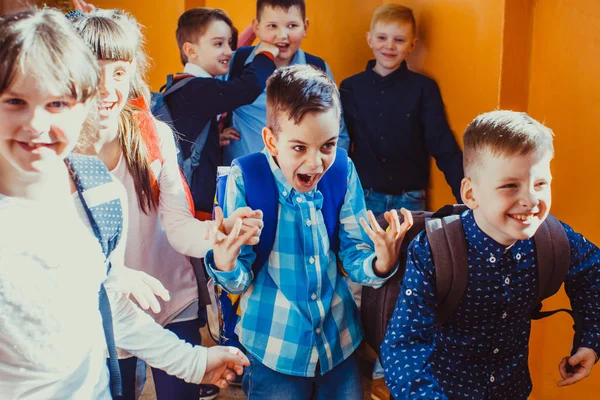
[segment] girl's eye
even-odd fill
[[[544,181],[543,181],[536,183],[537,184],[535,185],[540,187],[548,185],[548,182]]]
[[[23,105],[27,103],[23,100],[18,98],[11,98],[4,101],[8,104],[13,105]]]
[[[326,143],[323,147],[323,149],[328,150],[330,150],[334,148],[336,144],[334,143],[336,142],[328,142],[330,143]]]
[[[294,151],[301,152],[305,150],[306,148],[307,147],[300,145],[296,145],[298,146],[294,146],[293,149]]]
[[[217,47],[221,47],[223,44],[223,42],[215,42],[215,46]]]
[[[114,76],[117,78],[123,78],[127,75],[126,71],[122,70],[117,70],[119,71],[115,71]]]
[[[66,101],[54,101],[49,103],[48,102],[48,107],[52,108],[61,109],[68,108],[70,105],[70,103]]]

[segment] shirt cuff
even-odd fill
[[[215,263],[213,250],[208,250],[204,259],[208,274],[215,282],[221,286],[228,292],[232,294],[240,294],[244,292],[245,288],[238,290],[233,290],[229,284],[233,284],[237,286],[242,275],[242,271],[239,262],[236,262],[236,265],[232,271],[222,271],[217,268]]]
[[[399,265],[398,264],[384,277],[380,277],[375,274],[374,268],[374,264],[376,260],[376,256],[374,252],[373,254],[368,257],[364,260],[363,267],[363,271],[369,280],[368,285],[377,288],[384,284],[389,278],[395,274],[398,269]]]

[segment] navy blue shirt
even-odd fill
[[[422,233],[412,242],[408,250],[406,270],[398,300],[381,348],[381,353],[386,382],[395,400],[420,398],[433,399],[526,399],[531,391],[532,385],[528,367],[528,347],[532,313],[536,305],[537,289],[536,253],[533,239],[518,241],[508,248],[494,241],[478,227],[470,210],[461,216],[467,242],[469,263],[467,288],[455,312],[442,327],[434,327],[434,320],[437,304],[435,289],[436,281],[430,246],[426,234]],[[570,245],[570,266],[565,282],[565,288],[573,309],[584,318],[582,346],[600,352],[600,249],[563,223]]]
[[[361,182],[364,188],[387,194],[402,194],[405,190],[427,189],[430,177],[429,155],[433,156],[439,168],[443,173],[455,196],[460,204],[460,184],[463,177],[462,153],[447,122],[444,106],[439,89],[435,81],[425,76],[409,70],[405,62],[394,72],[384,77],[373,71],[374,61],[370,61],[365,71],[346,79],[341,83],[340,90],[345,121],[353,147],[350,155],[357,168]]]
[[[225,112],[229,112],[241,106],[252,103],[265,89],[266,81],[276,68],[274,63],[267,55],[259,54],[239,78],[228,81],[205,77],[198,77],[191,80],[182,87],[165,98],[166,103],[173,119],[173,125],[180,138],[179,143],[184,158],[188,158],[190,154],[192,145],[206,124],[211,121],[207,141],[201,153],[200,163],[192,176],[190,187],[196,211],[212,212],[214,198],[216,187],[216,178],[217,168],[221,163],[221,150],[216,117]]]

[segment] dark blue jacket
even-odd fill
[[[192,145],[208,121],[212,121],[206,143],[201,153],[200,163],[192,176],[190,187],[196,211],[212,212],[214,198],[216,187],[216,178],[217,168],[221,163],[221,151],[216,117],[225,112],[229,112],[241,106],[253,103],[258,96],[264,91],[267,79],[276,68],[274,63],[267,55],[259,54],[239,78],[228,81],[223,81],[218,79],[199,77],[191,80],[181,88],[165,98],[166,103],[173,119],[173,125],[180,138],[179,143],[184,158],[189,157]]]
[[[385,77],[381,76],[373,71],[374,61],[370,61],[365,71],[344,80],[341,84],[340,91],[345,120],[353,146],[351,157],[355,164],[363,187],[387,194],[400,194],[405,190],[427,189],[430,177],[430,167],[429,156],[433,156],[439,168],[443,173],[455,196],[460,203],[460,186],[463,176],[462,153],[447,122],[444,106],[438,86],[435,81],[425,76],[409,70],[405,61],[397,70]]]

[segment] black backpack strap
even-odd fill
[[[467,245],[460,215],[451,215],[440,219],[436,218],[426,221],[426,227],[427,235],[430,245],[436,273],[436,282],[437,308],[435,320],[435,326],[442,326],[454,312],[463,297],[468,281],[468,260]]]
[[[305,52],[305,56],[307,64],[311,65],[320,70],[327,73],[327,69],[325,61],[321,58]]]
[[[550,214],[539,228],[534,236],[535,245],[538,264],[538,290],[537,301],[538,303],[553,295],[559,290],[565,279],[569,269],[570,263],[570,245],[565,231],[560,221]]]
[[[241,76],[245,68],[245,63],[248,58],[254,49],[254,46],[245,46],[237,49],[233,57],[231,64],[231,68],[230,68],[228,80],[231,80]]]

